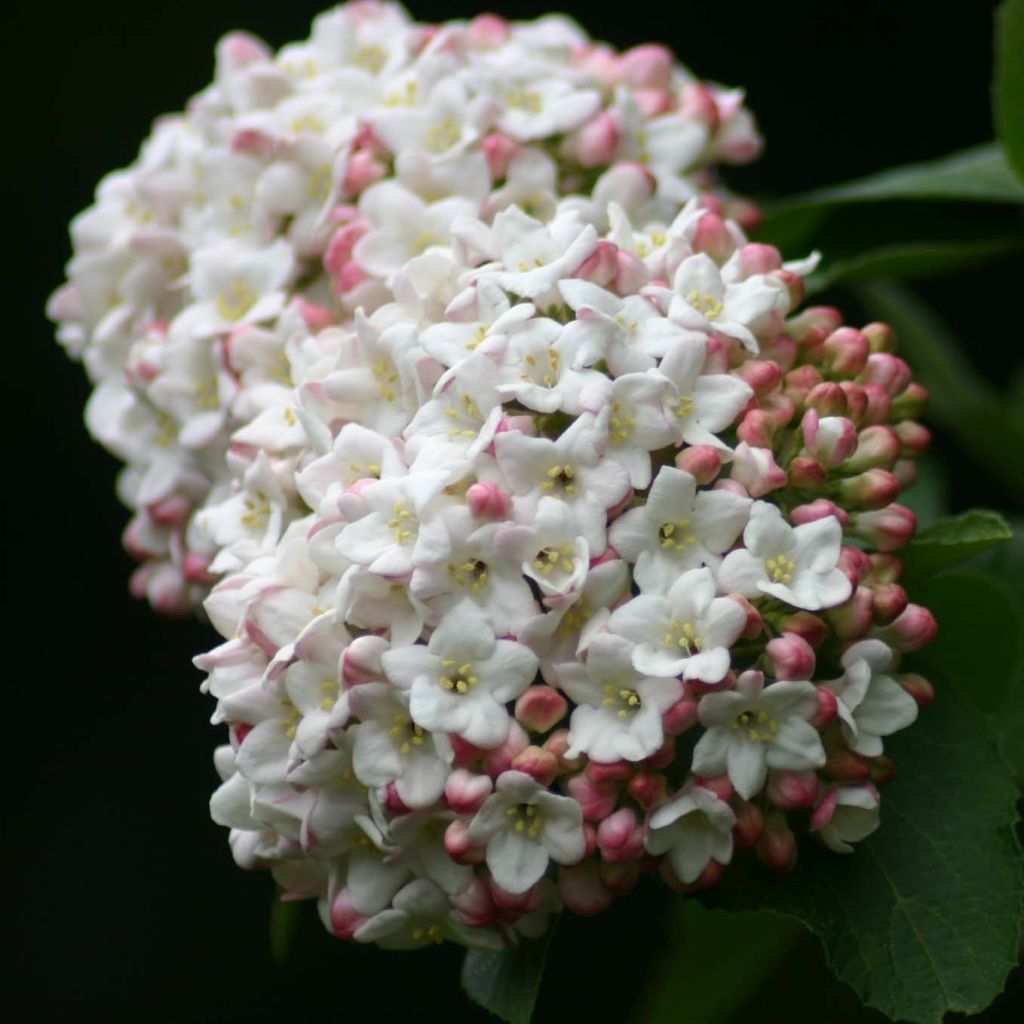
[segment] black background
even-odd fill
[[[211,633],[199,623],[162,620],[126,594],[130,562],[118,543],[126,516],[113,497],[114,462],[87,439],[80,415],[88,391],[82,373],[57,347],[41,310],[69,255],[65,224],[86,205],[101,174],[130,162],[155,115],[178,108],[211,77],[213,44],[224,31],[244,26],[276,46],[305,36],[317,4],[178,1],[174,4],[96,3],[63,7],[28,2],[5,14],[3,163],[5,176],[3,391],[4,700],[0,790],[5,818],[3,919],[7,922],[6,1005],[20,988],[41,1015],[60,1006],[163,1021],[295,1018],[393,1020],[443,1013],[456,1022],[485,1019],[457,994],[455,950],[396,956],[336,943],[306,919],[289,965],[274,966],[266,942],[270,879],[238,871],[230,858],[223,830],[209,823],[206,804],[215,780],[209,756],[220,735],[207,723],[212,703],[199,695],[190,657],[210,644]],[[654,39],[671,45],[698,75],[745,86],[769,144],[759,164],[728,176],[738,188],[764,196],[790,193],[907,161],[937,156],[990,138],[991,3],[963,0],[944,6],[907,0],[779,3],[658,3],[572,6],[592,35],[624,47]],[[647,889],[602,921],[565,923],[552,969],[563,977],[543,993],[539,1019],[561,1017],[557,1000],[575,984],[579,992],[568,1012],[600,1021],[624,1021],[660,941],[666,890]],[[1011,318],[1018,267],[925,289],[960,332],[982,371],[1002,377],[1000,339],[1021,337]],[[823,981],[820,952],[809,939],[771,990],[758,996],[756,1019],[863,1020],[847,990]],[[456,2],[414,6],[423,20],[469,15],[485,8]],[[988,484],[964,474],[955,503],[1001,500]],[[545,12],[540,4],[504,3],[500,13],[527,18]]]

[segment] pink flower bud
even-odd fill
[[[444,832],[444,846],[446,852],[456,863],[466,865],[481,863],[485,856],[485,849],[471,842],[468,832],[468,822],[461,818],[457,818],[449,823]]]
[[[731,801],[735,794],[733,787],[728,775],[723,775],[712,777],[697,777],[698,784],[711,792],[721,800],[727,803]]]
[[[935,698],[935,691],[933,685],[925,678],[915,673],[907,673],[894,677],[900,686],[915,700],[919,707],[924,708],[932,704]]]
[[[678,736],[685,732],[697,722],[698,716],[698,702],[691,696],[686,695],[670,707],[663,715],[663,727],[668,736]]]
[[[784,427],[789,424],[796,414],[796,405],[791,398],[780,391],[774,391],[760,399],[760,408],[770,415],[777,429]]]
[[[719,108],[712,89],[709,85],[701,82],[691,82],[683,86],[681,96],[680,111],[685,117],[695,119],[704,123],[711,132],[717,131],[719,124]]]
[[[817,306],[819,307],[808,307],[796,316],[788,320],[786,325],[787,331],[800,348],[806,351],[810,351],[823,344],[826,338],[841,326],[842,322],[841,312],[832,307]]]
[[[808,409],[804,416],[801,424],[806,447],[809,453],[827,466],[836,466],[848,459],[857,450],[858,436],[856,428],[852,421],[842,416],[830,416],[822,417],[813,409]]]
[[[868,340],[860,331],[848,326],[835,330],[825,341],[821,347],[825,366],[833,373],[840,376],[851,377],[857,376],[864,369],[870,352]]]
[[[873,383],[879,385],[891,396],[895,396],[903,392],[911,380],[911,371],[906,362],[897,356],[887,353],[879,352],[870,354],[863,370],[857,378],[863,383]]]
[[[716,263],[723,264],[727,261],[736,246],[734,240],[721,217],[712,213],[707,213],[698,223],[691,245],[693,251],[707,254]]]
[[[805,285],[803,277],[790,271],[781,269],[772,272],[771,276],[782,282],[786,289],[789,301],[786,311],[787,313],[796,309],[802,304],[805,294]]]
[[[480,49],[487,49],[499,47],[507,40],[511,32],[511,28],[507,20],[497,15],[485,13],[477,16],[468,24],[466,32],[467,40],[472,47]]]
[[[784,814],[774,811],[767,814],[765,830],[756,848],[757,856],[767,867],[780,872],[789,871],[795,864],[797,853],[796,837],[789,827]]]
[[[511,768],[531,776],[541,785],[548,786],[552,783],[558,773],[559,765],[558,758],[553,754],[537,746],[529,746],[512,759]]]
[[[574,273],[574,277],[603,286],[610,284],[618,272],[619,266],[617,257],[618,247],[612,242],[603,239],[598,242],[594,252],[585,259]]]
[[[918,477],[918,465],[915,459],[900,459],[892,468],[892,473],[900,485],[901,491],[905,491],[916,484]]]
[[[735,448],[730,478],[741,484],[752,498],[759,498],[773,490],[786,485],[788,476],[776,463],[771,449],[766,447],[751,447],[746,441],[742,441]]]
[[[498,919],[499,912],[491,896],[489,886],[482,877],[476,875],[465,889],[450,897],[453,906],[460,921],[468,927],[486,927]]]
[[[766,790],[767,797],[775,806],[785,811],[801,810],[812,806],[817,799],[820,791],[820,779],[814,771],[781,771],[770,773]]]
[[[845,545],[841,548],[838,566],[847,576],[854,587],[868,578],[872,572],[872,564],[869,555],[860,549]]]
[[[914,604],[908,604],[903,613],[881,632],[881,638],[895,650],[904,653],[916,650],[930,642],[936,635],[938,628],[935,618],[927,608]]]
[[[809,830],[814,831],[820,830],[831,821],[837,806],[839,793],[838,788],[833,786],[824,793],[819,803],[812,814],[810,821]]]
[[[839,502],[849,508],[870,509],[879,509],[889,504],[899,495],[900,487],[898,479],[889,471],[882,469],[871,469],[856,476],[837,481],[835,489]]]
[[[898,581],[903,570],[903,562],[899,557],[891,553],[875,552],[869,556],[872,563],[872,574],[877,581],[884,582],[894,582]]]
[[[217,46],[217,57],[218,67],[229,73],[256,62],[268,60],[271,54],[265,43],[253,36],[240,31],[233,31],[221,39]]]
[[[493,521],[503,521],[509,518],[511,506],[511,497],[496,484],[492,482],[478,482],[470,486],[466,492],[466,501],[471,513],[475,518]]]
[[[905,589],[897,583],[875,583],[872,589],[873,593],[872,608],[873,616],[876,623],[884,625],[890,623],[900,615],[907,606],[908,598]]]
[[[861,425],[864,421],[868,408],[868,396],[863,386],[854,381],[842,381],[838,384],[846,397],[847,407],[847,414],[856,424]]]
[[[481,142],[480,147],[487,161],[491,174],[495,181],[500,181],[506,177],[511,160],[520,150],[519,144],[508,136],[500,133],[492,133]]]
[[[790,514],[791,523],[798,525],[819,520],[831,516],[835,516],[845,530],[849,523],[849,514],[833,502],[825,498],[818,498],[812,502],[795,507]]]
[[[725,595],[740,605],[747,617],[745,625],[740,638],[747,640],[755,639],[760,636],[764,628],[764,622],[760,613],[750,602],[747,598],[742,595],[732,593]]]
[[[512,719],[507,738],[499,747],[484,752],[483,764],[485,769],[492,778],[496,778],[502,773],[510,768],[515,757],[529,746],[529,736],[516,721]]]
[[[611,863],[602,861],[597,863],[598,869],[598,876],[603,885],[618,895],[625,895],[634,888],[640,873],[640,866],[634,863]]]
[[[708,889],[718,883],[724,873],[724,866],[712,859],[701,874],[694,882],[687,884],[680,881],[675,874],[668,860],[663,861],[659,870],[663,881],[671,888],[678,892],[688,894]]]
[[[838,700],[834,692],[825,686],[817,686],[818,707],[814,717],[810,720],[810,724],[818,731],[822,731],[838,717]]]
[[[759,408],[755,408],[746,413],[741,420],[737,427],[737,434],[740,439],[752,447],[771,449],[777,425],[770,412]]]
[[[342,888],[331,902],[329,915],[331,928],[336,936],[340,938],[351,939],[355,933],[369,918],[354,909],[347,888]]]
[[[597,829],[597,844],[603,859],[610,863],[626,863],[635,861],[643,855],[644,830],[642,824],[638,822],[634,811],[630,808],[622,808],[603,820]]]
[[[385,797],[383,804],[386,810],[390,813],[396,815],[400,815],[409,813],[410,809],[401,798],[398,793],[394,781],[388,783],[385,789]]]
[[[748,848],[755,845],[764,833],[765,821],[763,813],[757,805],[737,797],[733,805],[733,810],[736,817],[736,822],[733,828],[733,836],[736,845],[741,848]]]
[[[618,64],[619,77],[624,82],[637,87],[667,89],[671,86],[674,62],[671,52],[665,47],[654,43],[634,47],[622,54]]]
[[[931,432],[924,425],[912,420],[905,420],[895,424],[892,428],[900,443],[900,454],[905,457],[914,457],[919,456],[927,450],[931,441]]]
[[[777,364],[784,373],[791,369],[796,360],[797,348],[795,342],[784,333],[778,333],[760,345],[760,354],[762,359],[771,361]]]
[[[710,445],[695,445],[682,448],[676,456],[675,463],[676,467],[691,474],[700,486],[706,486],[712,483],[720,472],[722,463],[719,451]]]
[[[191,551],[186,554],[183,565],[184,578],[190,582],[210,586],[218,580],[218,575],[209,571],[210,558]]]
[[[650,274],[646,266],[639,257],[619,247],[616,252],[617,269],[611,284],[614,291],[620,295],[629,295],[639,291],[649,280]]]
[[[748,360],[738,368],[737,373],[754,391],[757,396],[763,397],[780,385],[782,378],[782,369],[775,361],[760,359],[758,360]]]
[[[193,500],[185,494],[172,494],[167,497],[148,506],[146,511],[154,521],[161,526],[171,528],[182,525],[190,514],[193,507]]]
[[[345,649],[342,659],[342,677],[346,687],[352,687],[375,681],[382,681],[384,677],[381,661],[381,655],[386,644],[380,636],[364,635],[353,640]]]
[[[863,389],[867,400],[867,406],[861,418],[862,423],[867,425],[874,424],[885,424],[890,420],[891,404],[891,399],[887,391],[880,385],[870,382],[863,385]]]
[[[844,640],[849,640],[864,636],[872,624],[872,610],[873,592],[867,587],[859,586],[854,591],[851,597],[844,603],[825,612],[826,617],[837,635]]]
[[[907,419],[918,419],[924,414],[930,397],[928,391],[922,386],[915,382],[911,382],[902,394],[893,399],[891,405],[891,414],[893,421],[899,421]]]
[[[874,468],[891,469],[900,455],[901,445],[896,433],[888,426],[879,424],[866,427],[862,430],[857,441],[856,450],[847,462],[844,469],[853,472],[861,472]]]
[[[232,136],[230,145],[232,152],[250,156],[263,161],[269,161],[273,156],[277,147],[277,141],[271,136],[254,128],[236,130]]]
[[[581,166],[591,168],[607,164],[612,161],[619,143],[620,131],[617,119],[610,111],[602,110],[575,132],[569,141],[569,148]]]
[[[387,172],[387,168],[383,161],[371,152],[366,150],[359,150],[352,153],[345,167],[345,173],[342,186],[346,196],[353,197],[358,195],[372,184],[384,177]]]
[[[634,769],[632,763],[622,760],[617,762],[607,763],[589,762],[586,768],[586,774],[589,779],[597,784],[604,784],[625,781],[631,776]]]
[[[633,99],[643,119],[651,119],[671,111],[675,105],[672,94],[668,90],[649,88],[635,88],[633,92]]]
[[[795,403],[811,405],[809,397],[822,382],[821,373],[814,367],[808,363],[786,372],[783,385],[783,390]],[[845,403],[841,409],[828,407],[822,408],[816,405],[812,405],[822,414],[844,414],[846,410]],[[830,389],[832,385],[831,382],[826,382]]]
[[[328,273],[337,279],[345,267],[350,263],[353,249],[356,243],[371,227],[369,221],[358,219],[347,224],[335,231],[326,249],[323,259],[324,266]]]
[[[549,751],[558,758],[561,769],[566,770],[582,770],[585,759],[582,754],[573,759],[566,759],[565,754],[570,747],[568,729],[563,728],[554,731],[544,742],[543,748]]]
[[[828,480],[828,472],[825,466],[819,461],[811,456],[801,455],[792,459],[788,468],[789,479],[793,486],[807,490],[817,490]]]
[[[885,553],[904,547],[914,535],[916,528],[916,517],[912,510],[900,504],[892,503],[873,511],[861,512],[851,517],[851,528],[853,533]]]
[[[654,772],[641,769],[633,775],[626,787],[628,793],[644,810],[648,810],[664,801],[668,785],[666,776],[658,772]]]
[[[596,861],[590,860],[572,867],[559,869],[557,882],[559,895],[568,909],[583,916],[593,916],[606,910],[614,900],[614,894],[602,884],[598,872],[598,865]]]
[[[568,709],[568,705],[565,699],[558,691],[547,685],[535,685],[529,687],[517,700],[515,708],[515,718],[528,730],[538,733],[546,733],[563,719]]]
[[[828,636],[830,632],[829,627],[817,616],[810,612],[804,611],[799,611],[786,616],[779,624],[780,631],[794,633],[800,636],[809,643],[812,647],[817,648]]]
[[[462,768],[457,768],[449,775],[444,788],[444,799],[449,809],[460,815],[470,815],[475,814],[492,791],[492,781],[489,776],[472,772]]]
[[[895,334],[889,325],[879,322],[873,322],[863,327],[862,332],[868,340],[871,353],[892,352],[896,344]]]
[[[451,734],[449,738],[453,748],[454,756],[454,761],[456,765],[466,765],[480,760],[484,753],[482,749],[466,741],[456,734]]]
[[[791,681],[809,680],[813,677],[816,661],[814,650],[804,639],[796,634],[785,634],[770,641],[765,648],[771,673],[777,679]]]
[[[848,409],[848,403],[846,393],[839,383],[828,381],[816,384],[806,395],[804,399],[804,404],[822,416],[845,416]]]
[[[581,773],[569,779],[567,786],[570,795],[581,805],[584,819],[590,821],[599,821],[613,812],[618,798],[618,787],[610,783],[598,784],[587,778],[586,774]]]
[[[834,780],[841,783],[852,783],[867,782],[870,777],[870,767],[865,759],[842,745],[838,745],[828,751],[824,769],[825,774]]]
[[[489,882],[490,895],[497,907],[503,911],[509,911],[517,915],[527,913],[536,908],[542,900],[545,886],[544,878],[524,893],[512,893],[501,888],[492,878]]]

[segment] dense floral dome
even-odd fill
[[[617,53],[560,16],[513,24],[494,16],[436,26],[417,24],[395,5],[355,2],[318,17],[309,40],[272,51],[239,33],[218,45],[216,80],[179,115],[160,120],[135,165],[103,181],[95,205],[74,221],[69,281],[50,301],[61,339],[97,383],[86,414],[91,431],[126,463],[119,491],[134,513],[125,541],[141,561],[132,585],[165,612],[203,606],[225,643],[198,659],[230,739],[215,755],[224,782],[211,801],[241,866],[270,868],[289,898],[317,898],[324,923],[338,935],[403,948],[445,939],[487,947],[541,932],[559,907],[594,914],[651,870],[684,891],[717,883],[738,848],[753,847],[768,866],[786,870],[795,858],[794,824],[841,853],[879,825],[879,783],[892,775],[883,738],[911,724],[932,693],[924,679],[899,673],[900,656],[930,639],[935,621],[900,588],[898,550],[914,533],[914,515],[895,502],[929,436],[915,420],[925,402],[885,325],[846,326],[833,308],[798,309],[816,254],[785,263],[776,248],[747,241],[757,211],[720,188],[713,165],[753,159],[761,144],[739,92],[697,81],[659,45]]]

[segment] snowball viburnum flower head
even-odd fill
[[[308,39],[274,51],[248,34],[232,33],[218,44],[214,81],[181,114],[160,119],[134,164],[102,181],[93,206],[73,222],[68,281],[50,299],[59,339],[95,382],[86,424],[125,464],[118,493],[133,512],[124,540],[138,563],[131,590],[168,614],[202,607],[225,642],[197,660],[227,737],[214,758],[222,781],[210,803],[242,868],[271,870],[288,898],[316,900],[324,926],[342,938],[411,950],[440,940],[496,949],[542,933],[560,907],[603,908],[646,869],[685,889],[715,884],[766,816],[774,830],[793,811],[811,810],[810,834],[845,853],[885,819],[879,790],[842,773],[851,762],[880,777],[883,738],[913,723],[923,688],[900,673],[900,656],[935,631],[926,609],[904,605],[896,552],[913,534],[913,516],[894,500],[913,474],[923,397],[882,324],[854,330],[829,308],[796,309],[816,256],[787,263],[775,248],[748,240],[752,207],[717,189],[716,161],[752,158],[761,143],[739,92],[698,81],[659,45],[617,53],[560,15],[516,23],[491,15],[425,27],[396,5],[360,0],[319,15]]]

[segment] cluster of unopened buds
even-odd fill
[[[712,164],[753,158],[760,144],[739,93],[696,81],[658,45],[616,54],[560,16],[513,24],[494,16],[438,26],[417,25],[394,5],[355,2],[317,18],[310,40],[273,52],[240,33],[221,41],[215,82],[182,115],[160,121],[135,165],[104,180],[95,206],[75,221],[69,281],[51,300],[62,338],[97,382],[87,417],[94,434],[127,462],[120,492],[135,511],[126,543],[143,560],[134,583],[162,611],[183,611],[199,601],[226,642],[198,659],[230,739],[215,755],[224,782],[211,801],[241,866],[270,868],[289,898],[317,898],[324,923],[337,935],[404,948],[444,939],[493,946],[542,932],[559,907],[595,914],[650,870],[684,892],[716,884],[740,847],[781,871],[795,863],[797,825],[843,853],[879,825],[879,784],[893,775],[882,739],[911,724],[933,693],[925,679],[899,672],[900,656],[930,640],[935,622],[901,588],[898,550],[914,533],[914,515],[896,501],[929,437],[917,420],[926,399],[881,323],[853,329],[831,308],[797,310],[816,257],[786,263],[773,247],[747,242],[753,207],[717,192]]]

